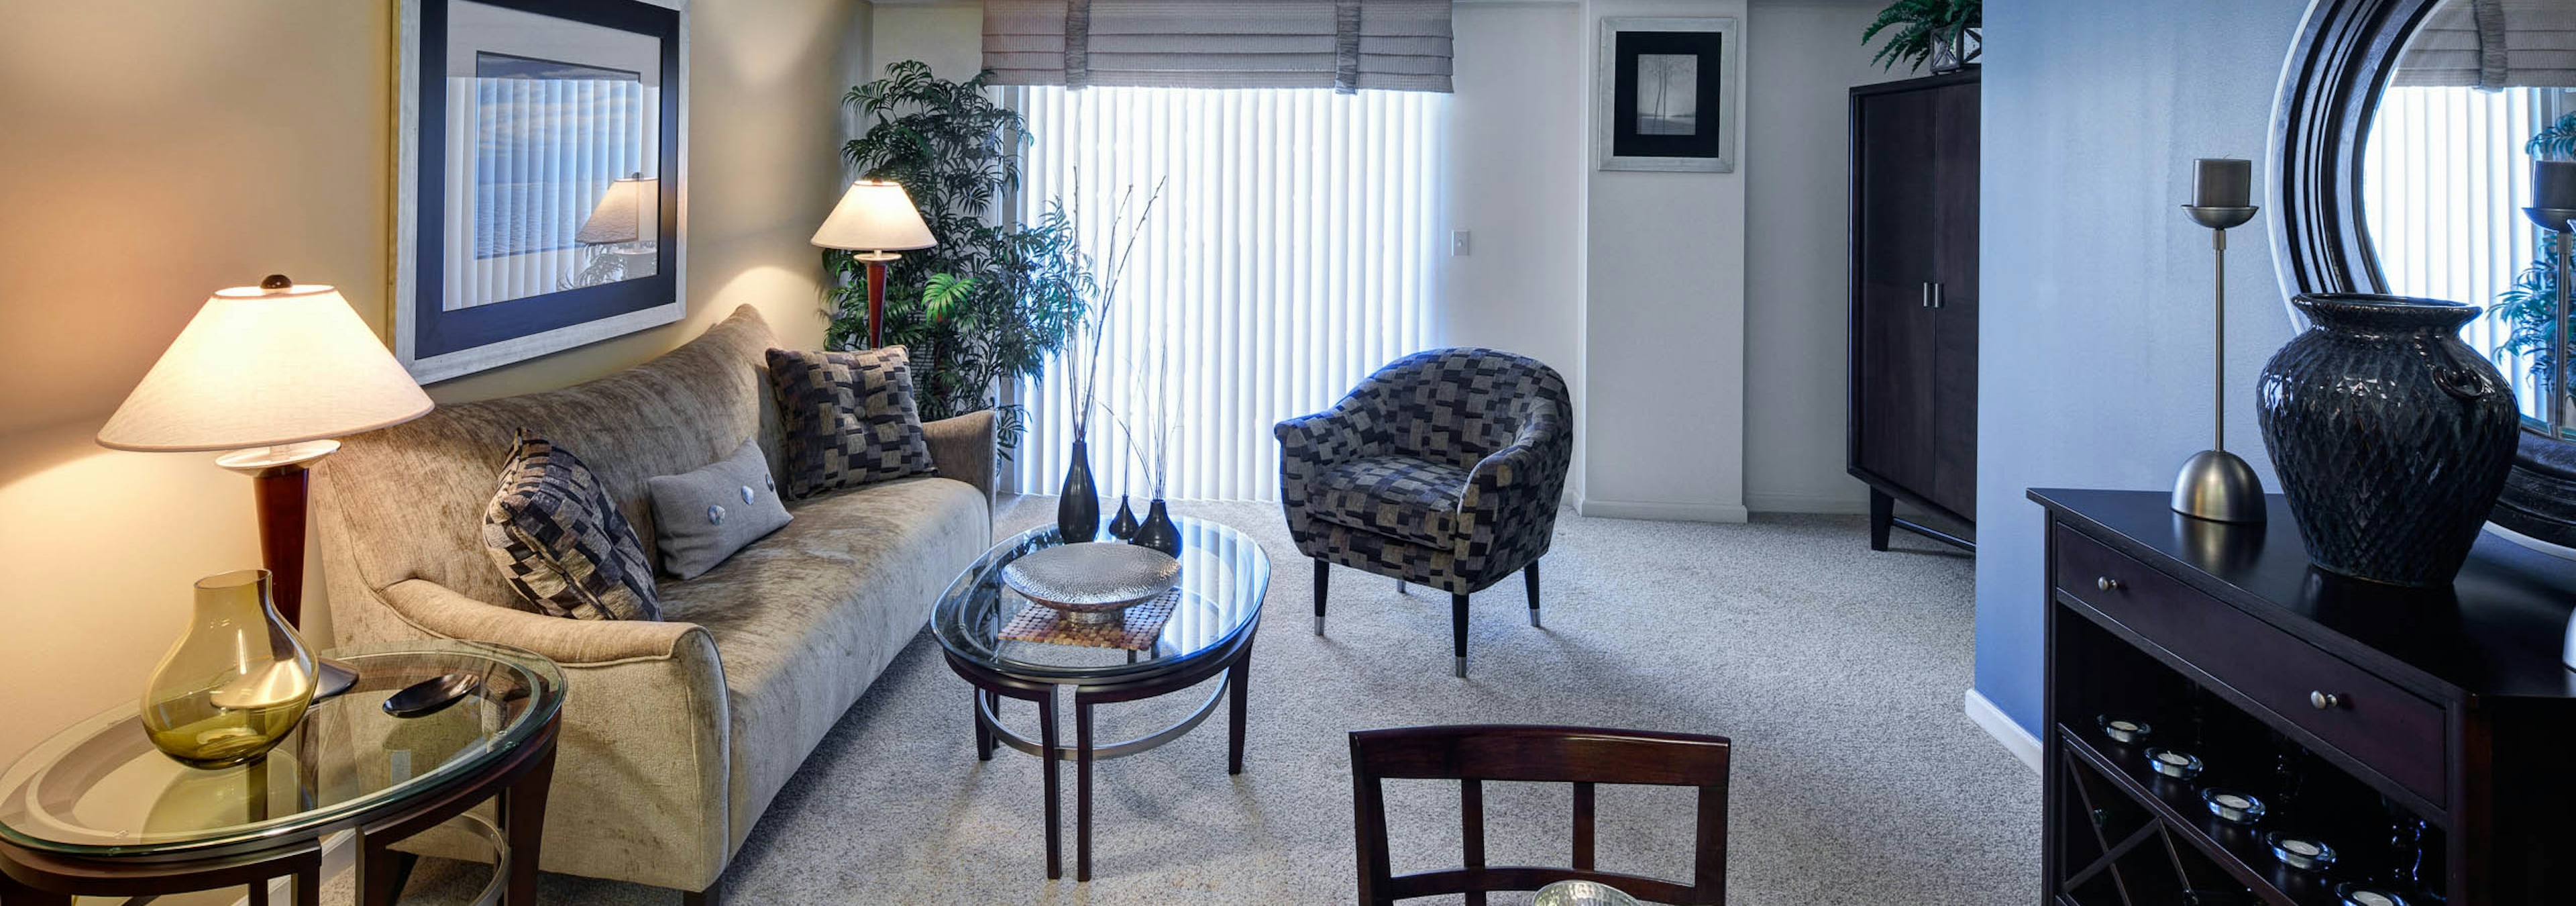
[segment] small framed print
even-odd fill
[[[1596,74],[1597,108],[1607,114],[1596,118],[1595,163],[1600,170],[1733,172],[1735,159],[1736,107],[1735,63],[1740,54],[1738,20],[1731,18],[1603,18]]]
[[[687,23],[684,0],[399,0],[393,330],[396,355],[421,383],[437,382],[683,319]]]

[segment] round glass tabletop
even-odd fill
[[[168,758],[150,743],[134,707],[119,708],[80,723],[38,745],[0,775],[0,836],[21,847],[78,856],[214,855],[312,835],[358,814],[434,792],[473,773],[536,736],[559,711],[565,677],[552,661],[520,649],[463,641],[419,640],[336,649],[323,654],[355,667],[361,676],[346,694],[315,703],[295,730],[263,759],[247,764],[208,771]],[[399,719],[382,710],[385,699],[407,686],[456,671],[481,679],[464,699],[432,714]]]
[[[1003,674],[1032,681],[1084,685],[1126,682],[1178,670],[1228,647],[1256,625],[1269,580],[1269,560],[1252,538],[1221,524],[1184,517],[1174,519],[1181,538],[1179,587],[1182,594],[1150,652],[1001,639],[1001,632],[1021,611],[1036,606],[1002,584],[1002,567],[1021,556],[1064,543],[1053,525],[1023,532],[996,545],[959,576],[936,605],[930,619],[934,636],[951,655]]]

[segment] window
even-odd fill
[[[1079,169],[1081,232],[1098,259],[1117,196],[1132,187],[1138,205],[1160,180],[1163,193],[1139,239],[1105,340],[1100,397],[1112,412],[1095,415],[1089,441],[1091,466],[1104,495],[1131,493],[1140,507],[1151,489],[1113,415],[1134,415],[1148,380],[1159,380],[1174,402],[1178,435],[1170,449],[1166,498],[1274,501],[1279,480],[1274,422],[1328,407],[1378,365],[1428,346],[1436,266],[1436,175],[1446,94],[1410,91],[1237,90],[1017,87],[1005,89],[1036,139],[1025,158],[1017,217],[1034,218],[1050,200],[1073,194]],[[1057,363],[1046,378],[1019,387],[1019,398],[1030,410],[1029,431],[1014,460],[1020,490],[1053,494],[1066,470],[1070,411]]]

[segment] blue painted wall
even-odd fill
[[[2037,730],[2041,704],[2043,600],[2042,513],[2023,495],[2029,487],[2167,488],[2182,461],[2211,442],[2211,290],[2209,233],[2183,219],[2192,158],[2228,156],[2255,159],[2258,199],[2268,192],[2266,144],[2278,73],[2307,5],[2295,0],[1988,0],[1985,11],[1976,688],[2027,729]],[[2277,491],[2251,412],[2253,377],[2292,330],[2272,262],[2268,209],[2251,225],[2230,232],[2227,403],[2229,448],[2245,456]]]

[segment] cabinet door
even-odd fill
[[[1940,305],[1934,312],[1932,393],[1936,412],[1932,432],[1932,475],[1927,498],[1973,521],[1976,512],[1979,250],[1980,91],[1975,83],[1948,86],[1931,92],[1935,111],[1931,128],[1935,177],[1935,225],[1931,232]]]
[[[1910,91],[1859,97],[1854,114],[1855,280],[1851,464],[1916,493],[1925,493],[1931,483],[1935,424],[1933,310],[1925,305],[1937,265],[1931,235],[1937,227],[1936,171],[1930,145],[1936,109],[1928,92]]]

